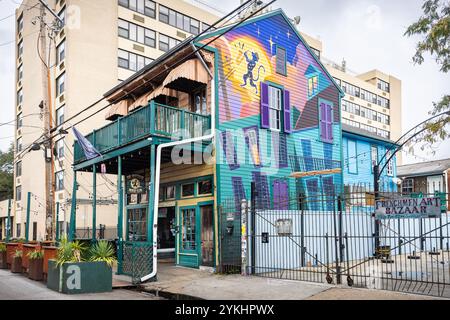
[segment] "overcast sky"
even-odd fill
[[[422,66],[413,65],[411,58],[418,38],[407,38],[402,35],[407,27],[421,15],[422,0],[319,0],[311,1],[289,0],[279,0],[273,4],[273,8],[282,8],[290,17],[301,16],[300,30],[323,41],[325,57],[338,62],[345,58],[348,68],[361,73],[376,68],[402,80],[403,88],[403,131],[407,130],[428,117],[428,113],[432,107],[432,102],[449,93],[450,83],[450,74],[440,73],[437,64],[430,56]],[[6,44],[14,39],[14,18],[10,17],[0,21],[0,97],[1,101],[0,124],[14,119],[14,43]],[[428,150],[422,151],[416,147],[415,156],[404,155],[405,162],[419,162],[450,157],[450,140],[434,146],[435,156]],[[8,146],[14,133],[14,126],[0,126],[0,149],[5,150]],[[20,0],[0,0],[0,20],[12,14]],[[220,0],[201,0],[223,11],[227,12],[239,5],[239,0],[224,1]]]

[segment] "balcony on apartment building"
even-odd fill
[[[115,102],[104,117],[112,122],[89,133],[86,137],[100,153],[105,154],[151,137],[155,137],[162,142],[199,137],[208,134],[211,127],[211,118],[210,77],[205,65],[197,57],[186,61],[162,75],[158,74],[158,64],[152,69],[124,82],[111,92],[107,99]],[[78,164],[86,160],[80,145],[75,141],[74,150],[74,163]],[[132,95],[128,94],[132,90]]]

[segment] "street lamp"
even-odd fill
[[[419,127],[434,119],[445,115],[450,117],[450,110],[445,112],[435,115],[423,121],[417,125],[412,128],[402,136],[393,144],[393,148],[386,151],[382,158],[375,164],[373,168],[374,178],[374,185],[375,207],[376,205],[376,201],[380,199],[379,192],[379,181],[382,174],[384,170],[388,164],[400,150],[402,150],[403,146],[410,141],[415,137],[428,129],[425,127],[420,130],[412,135],[400,144],[399,144],[401,140],[405,138],[412,132]],[[379,223],[376,219],[375,224],[375,251],[379,248],[380,243],[379,234]],[[389,151],[391,154],[381,169],[380,168],[382,162],[387,158]],[[438,123],[443,121],[446,119],[444,118],[440,120],[439,119]],[[395,146],[398,146],[394,149],[394,148]]]

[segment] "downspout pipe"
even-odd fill
[[[144,282],[155,277],[157,273],[157,231],[158,227],[157,223],[158,219],[159,195],[161,158],[162,150],[165,148],[207,140],[213,140],[214,142],[216,123],[215,119],[216,111],[216,103],[215,80],[213,75],[200,55],[196,55],[200,60],[210,75],[212,79],[210,83],[211,87],[211,130],[210,134],[199,137],[176,141],[158,145],[156,152],[157,153],[156,157],[155,180],[154,190],[155,194],[154,198],[153,227],[152,237],[153,241],[153,265],[151,273],[141,278],[140,281]]]

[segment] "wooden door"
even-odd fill
[[[212,267],[214,264],[214,258],[213,254],[214,250],[213,227],[213,205],[200,206],[201,222],[201,266],[208,266]]]

